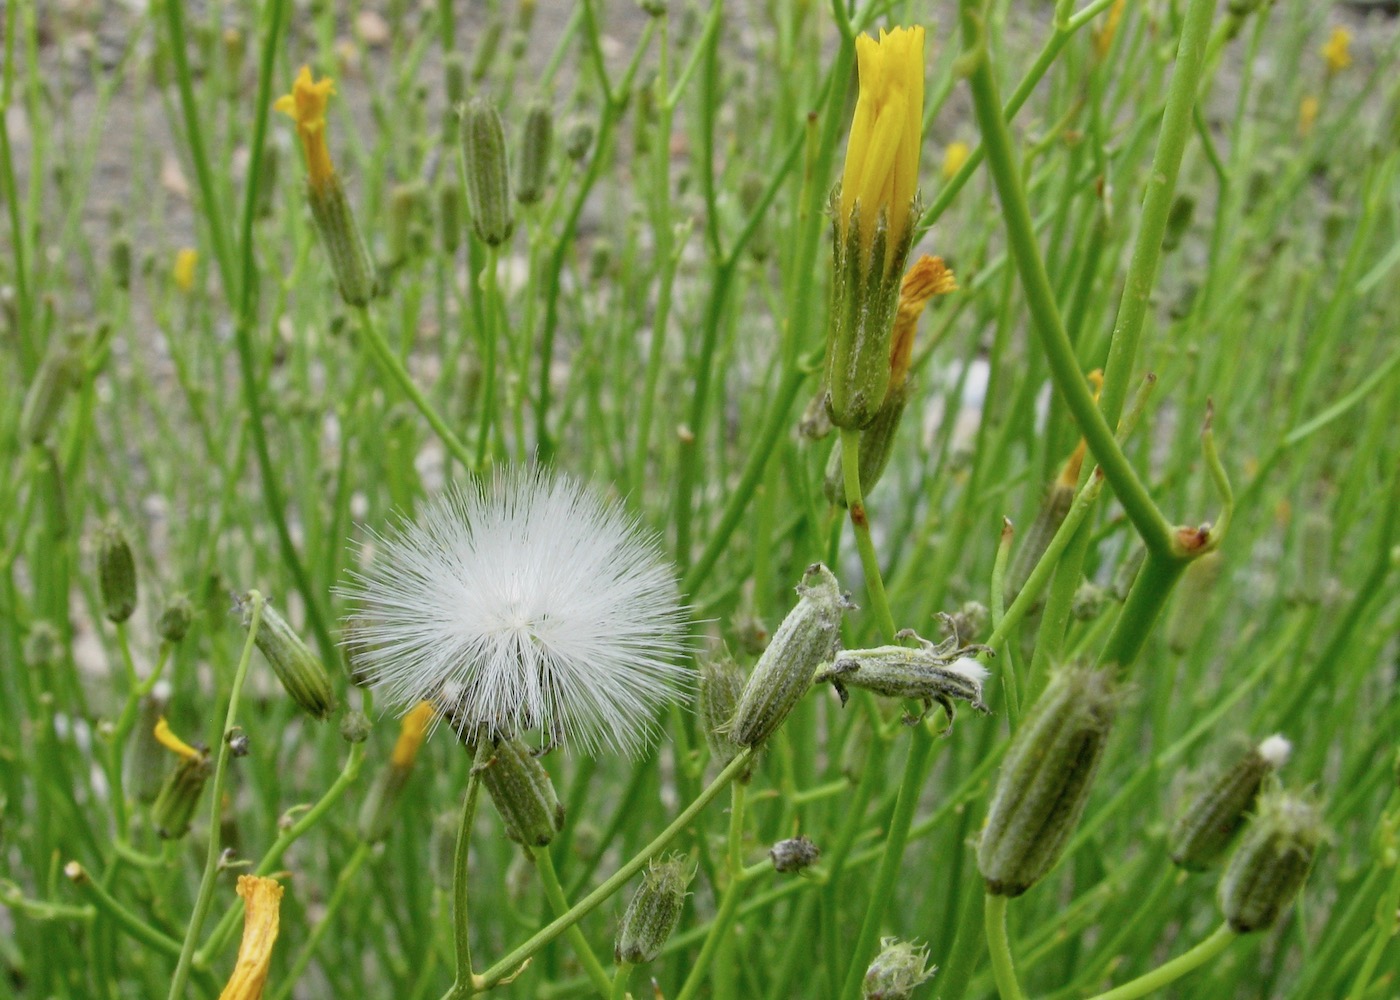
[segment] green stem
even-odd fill
[[[490,446],[490,440],[495,414],[495,394],[497,345],[498,333],[496,318],[500,303],[500,295],[498,279],[498,247],[489,245],[486,250],[486,262],[482,274],[484,326],[484,378],[482,392],[482,405],[475,463],[467,468],[485,469]]]
[[[693,1000],[705,980],[705,975],[720,945],[725,940],[736,916],[741,899],[743,882],[742,841],[747,786],[741,782],[731,786],[731,807],[727,856],[728,880],[719,910],[711,925],[702,947],[689,972],[676,1000]]]
[[[598,992],[605,996],[610,996],[615,986],[578,925],[574,923],[568,927],[566,933],[584,970]],[[536,847],[532,851],[547,899],[556,916],[561,916],[569,911],[569,905],[552,860],[552,855],[548,847]]]
[[[850,520],[854,531],[867,585],[873,607],[888,641],[894,641],[896,629],[881,575],[878,559],[869,530],[868,516],[863,503],[859,473],[860,431],[843,428],[840,432],[844,486]]]
[[[247,636],[234,679],[223,726],[220,732],[218,753],[212,789],[207,847],[205,865],[194,908],[180,952],[177,965],[168,994],[168,1000],[178,1000],[182,996],[191,971],[196,942],[211,904],[221,851],[221,815],[230,749],[227,737],[234,730],[243,685],[247,676],[256,637],[260,627],[264,603],[263,595],[252,589],[246,598],[252,607]]]
[[[1177,581],[1184,571],[1186,563],[1178,559],[1164,558],[1156,553],[1149,553],[1099,659],[1100,666],[1113,665],[1117,667],[1120,677],[1135,660]]]
[[[470,942],[469,899],[469,867],[468,863],[471,833],[481,786],[480,768],[486,765],[491,753],[491,743],[483,739],[477,748],[469,774],[459,825],[454,853],[453,884],[453,932],[456,961],[456,971],[454,983],[447,995],[455,1000],[463,1000],[472,996],[476,988],[472,967]]]
[[[618,963],[609,994],[611,1000],[626,1000],[628,995],[627,988],[634,967],[625,961]]]
[[[272,1000],[288,1000],[294,988],[313,958],[320,943],[332,925],[355,877],[372,850],[372,844],[362,841],[340,871],[331,897],[327,900],[324,912],[299,952],[281,986],[272,996]]]
[[[987,893],[984,902],[984,925],[992,969],[998,992],[1002,1000],[1026,1000],[1017,980],[1006,929],[1006,914],[1008,897]]]
[[[1098,995],[1091,1000],[1134,1000],[1160,989],[1211,960],[1225,950],[1238,936],[1227,924],[1222,924],[1214,933],[1189,951],[1146,974],[1123,985]]]
[[[738,754],[695,799],[649,844],[583,899],[481,974],[479,984],[482,989],[489,989],[517,969],[539,950],[618,891],[692,822],[697,815],[732,781],[752,764],[753,750],[745,749]],[[443,1000],[453,997],[450,991]]]
[[[357,310],[360,321],[361,331],[383,373],[396,383],[430,425],[454,458],[470,471],[474,471],[479,467],[466,446],[448,426],[445,421],[418,388],[402,362],[394,352],[373,322],[367,306],[360,306]]]

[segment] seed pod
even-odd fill
[[[498,246],[506,241],[513,231],[514,223],[511,210],[509,173],[502,122],[496,109],[488,100],[478,97],[467,103],[463,111],[461,123],[467,182],[467,197],[475,234],[489,246]]]
[[[680,856],[674,855],[666,859],[654,862],[643,876],[643,881],[629,903],[620,924],[615,946],[615,961],[634,965],[652,961],[659,953],[675,927],[683,910],[686,891],[693,874],[688,861]]]
[[[337,176],[332,175],[327,182],[317,185],[308,185],[308,199],[314,224],[327,255],[343,301],[352,306],[366,305],[376,293],[377,280],[374,267],[349,201]]]
[[[118,231],[109,250],[109,267],[115,286],[124,291],[129,291],[131,285],[132,267],[132,245],[129,235],[124,231]]]
[[[456,107],[464,103],[466,99],[467,89],[467,68],[465,59],[460,53],[454,52],[445,56],[443,65],[444,75],[444,86],[446,99],[449,106]]]
[[[444,253],[450,256],[455,254],[461,243],[462,223],[462,198],[460,189],[454,181],[449,180],[442,183],[438,190],[438,209],[437,218],[439,242]]]
[[[517,164],[516,183],[516,198],[521,204],[528,205],[540,201],[547,185],[553,134],[553,115],[549,104],[541,99],[531,103],[527,109],[520,157]]]
[[[863,1000],[910,1000],[916,987],[931,978],[938,968],[927,964],[928,948],[900,941],[892,937],[881,938],[881,951],[868,968],[863,983]]]
[[[396,267],[410,258],[414,250],[414,229],[424,205],[426,194],[421,181],[396,185],[390,193],[390,219],[388,245],[389,267]]]
[[[1211,598],[1223,568],[1223,556],[1217,549],[1193,561],[1185,570],[1165,631],[1169,648],[1179,655],[1193,647],[1204,629],[1211,603]]]
[[[1189,871],[1205,871],[1222,855],[1254,805],[1265,778],[1285,763],[1291,751],[1291,743],[1280,735],[1274,735],[1251,747],[1231,766],[1220,773],[1190,801],[1177,817],[1168,839],[1169,856],[1174,863]]]
[[[1232,857],[1220,884],[1220,904],[1229,925],[1240,934],[1266,929],[1274,924],[1284,909],[1290,905],[1305,881],[1323,833],[1320,815],[1316,806],[1300,796],[1278,791],[1261,796],[1257,814],[1248,825],[1244,838]]]
[[[985,714],[991,712],[982,699],[983,687],[988,671],[971,656],[975,653],[991,651],[985,647],[959,645],[955,637],[936,645],[908,628],[895,635],[897,639],[914,638],[919,644],[918,648],[895,645],[839,652],[829,667],[814,676],[813,683],[830,682],[845,706],[848,696],[847,687],[859,687],[886,697],[915,699],[922,702],[926,713],[935,702],[943,707],[949,720],[947,732],[951,732],[955,711],[953,699],[965,701],[975,710]],[[906,719],[911,724],[920,720],[920,716]]]
[[[558,799],[549,774],[526,745],[517,738],[499,739],[495,744],[492,758],[481,766],[481,780],[501,815],[509,839],[527,847],[542,847],[548,845],[564,824],[564,808]]]
[[[1116,702],[1111,673],[1071,666],[1058,671],[1017,730],[1004,760],[978,848],[978,864],[989,894],[1018,897],[1052,869],[1082,813],[1111,728]]]
[[[907,378],[898,385],[891,386],[884,402],[871,421],[860,433],[859,471],[862,496],[867,498],[881,477],[892,454],[901,419],[912,390],[913,378]],[[824,490],[829,502],[843,508],[847,507],[846,500],[841,446],[838,442],[834,447],[827,467]]]
[[[369,717],[362,711],[355,710],[345,712],[342,716],[339,723],[339,731],[342,739],[346,742],[353,745],[365,742],[373,730],[373,725]]]
[[[739,748],[728,736],[726,728],[733,716],[744,687],[745,676],[742,670],[727,652],[719,656],[703,658],[700,663],[699,702],[700,718],[711,753],[716,762],[725,765],[736,756]]]
[[[130,618],[137,604],[137,581],[134,560],[128,540],[119,525],[113,521],[106,524],[99,532],[97,542],[97,561],[99,585],[106,616],[113,623],[122,623]]]
[[[1006,579],[1004,596],[1008,605],[1013,601],[1023,588],[1068,514],[1075,496],[1075,481],[1065,482],[1062,477],[1058,477],[1047,490],[1034,520],[1022,540]]]
[[[783,621],[749,677],[728,730],[730,738],[741,747],[758,747],[775,731],[812,684],[814,675],[822,665],[831,661],[839,648],[842,613],[853,605],[841,592],[837,580],[824,565],[817,563],[808,567],[802,583],[796,588],[800,599]]]
[[[403,791],[411,775],[416,757],[436,715],[434,708],[430,702],[422,701],[404,716],[397,741],[388,763],[379,773],[364,801],[358,817],[358,831],[361,839],[369,843],[381,842],[388,834]]]
[[[192,623],[194,611],[189,596],[181,592],[172,596],[159,616],[157,623],[157,633],[165,641],[172,644],[180,643],[185,637]]]
[[[300,637],[268,601],[262,603],[261,622],[254,642],[275,672],[287,693],[298,705],[315,718],[323,720],[330,716],[335,707],[335,698],[330,678],[325,668]],[[254,601],[261,599],[256,591],[251,591],[239,601],[243,627],[248,628],[251,624]]]
[[[161,839],[179,839],[186,834],[211,771],[211,758],[206,750],[185,743],[173,734],[162,717],[153,729],[155,739],[182,758],[174,771],[170,772],[161,787],[152,806],[151,819]]]
[[[77,341],[66,337],[54,339],[45,355],[25,396],[20,419],[20,438],[30,445],[41,444],[47,437],[58,417],[62,405],[69,393],[78,387],[82,373],[82,357]]]
[[[592,146],[594,135],[594,128],[591,122],[584,120],[580,120],[573,123],[566,134],[565,143],[565,150],[568,157],[576,163],[581,162],[588,154]]]
[[[167,762],[166,751],[154,736],[154,728],[168,709],[172,692],[172,686],[167,681],[160,681],[140,700],[137,719],[125,754],[124,783],[126,788],[139,803],[149,804],[155,800],[162,785]]]
[[[797,837],[779,841],[770,849],[769,856],[775,870],[780,873],[790,873],[799,872],[816,863],[821,854],[820,850],[805,834]]]
[[[479,82],[487,76],[495,59],[505,25],[500,17],[492,17],[483,30],[477,34],[475,56],[471,70],[471,78],[473,82]]]

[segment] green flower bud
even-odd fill
[[[1240,934],[1266,929],[1274,924],[1284,909],[1290,905],[1305,881],[1323,834],[1320,812],[1313,803],[1297,795],[1279,791],[1261,796],[1257,814],[1249,824],[1242,842],[1233,855],[1220,883],[1220,904],[1229,925]]]
[[[527,109],[520,157],[517,164],[516,183],[516,198],[522,204],[528,205],[541,201],[547,185],[553,134],[553,116],[551,106],[542,99],[531,103]]]
[[[125,291],[129,291],[131,284],[132,268],[132,244],[129,236],[124,231],[118,233],[115,237],[109,251],[109,266],[115,286]]]
[[[775,870],[780,873],[790,873],[799,872],[812,865],[820,858],[821,851],[805,834],[794,838],[786,839],[778,842],[770,849],[769,856]]]
[[[509,839],[527,847],[542,847],[548,845],[564,824],[564,808],[558,799],[550,776],[530,749],[519,738],[497,740],[493,749],[493,755],[481,768],[481,780],[501,815]]]
[[[477,35],[475,56],[471,70],[471,80],[478,83],[488,75],[496,57],[505,25],[500,17],[492,17],[483,30]]]
[[[167,775],[152,806],[151,819],[161,839],[179,839],[188,832],[192,818],[198,806],[202,791],[212,771],[212,758],[203,748],[187,747],[175,769]]]
[[[868,968],[863,983],[863,1000],[909,1000],[916,988],[934,975],[938,967],[927,965],[928,951],[926,947],[917,947],[911,943],[899,941],[892,937],[881,938],[881,951]]]
[[[1165,629],[1168,646],[1174,653],[1183,654],[1194,646],[1203,631],[1211,604],[1211,599],[1223,567],[1223,555],[1217,549],[1189,563],[1178,588],[1178,593]]]
[[[832,432],[832,423],[826,407],[827,390],[823,387],[808,402],[799,421],[798,428],[799,435],[804,439],[814,441],[827,437]],[[836,452],[839,456],[839,447]]]
[[[430,702],[422,701],[403,717],[398,738],[388,763],[376,778],[362,806],[358,819],[359,836],[365,841],[373,843],[383,840],[388,834],[404,788],[407,784],[419,751],[438,714]]]
[[[33,623],[24,644],[23,653],[25,665],[31,670],[41,671],[58,663],[63,651],[63,639],[56,627],[47,621],[40,620]]]
[[[1103,612],[1109,603],[1109,595],[1106,590],[1090,581],[1083,581],[1076,590],[1071,601],[1071,614],[1074,620],[1084,622],[1096,620]]]
[[[1195,196],[1187,192],[1181,192],[1176,195],[1171,204],[1162,241],[1162,251],[1170,251],[1177,248],[1190,225],[1196,204]]]
[[[1274,735],[1252,747],[1192,798],[1176,819],[1168,839],[1169,856],[1176,865],[1191,871],[1201,871],[1210,867],[1224,852],[1254,806],[1264,779],[1285,763],[1291,751],[1291,743],[1279,735]]]
[[[181,592],[172,596],[159,616],[156,627],[158,635],[165,641],[173,644],[181,642],[186,637],[193,620],[193,606],[188,596]]]
[[[475,233],[485,244],[498,247],[510,237],[514,226],[510,201],[510,183],[503,128],[499,114],[488,100],[477,97],[464,106],[461,123],[467,182],[467,198]]]
[[[59,337],[51,343],[26,393],[20,417],[20,439],[31,445],[41,444],[47,437],[58,417],[62,405],[70,392],[78,388],[82,377],[83,361],[79,343],[73,338]]]
[[[150,804],[155,800],[163,783],[167,761],[165,748],[155,739],[154,728],[168,709],[173,688],[167,681],[160,681],[140,700],[137,719],[127,747],[124,766],[124,786],[139,803]]]
[[[458,107],[465,102],[467,93],[467,68],[465,57],[455,51],[445,56],[443,65],[445,94],[448,105],[452,107]]]
[[[591,122],[580,120],[573,123],[566,134],[565,143],[565,151],[569,158],[577,163],[582,161],[588,154],[592,146],[594,135],[594,128]]]
[[[438,208],[437,217],[439,242],[443,252],[449,256],[454,255],[460,246],[463,226],[462,213],[462,197],[460,189],[454,181],[446,181],[438,188]]]
[[[308,198],[314,225],[327,255],[343,301],[352,306],[363,306],[372,299],[378,289],[375,269],[346,195],[338,177],[333,173],[321,183],[307,185]]]
[[[414,233],[416,224],[423,210],[426,193],[423,185],[419,182],[395,185],[390,195],[390,217],[388,245],[389,265],[393,267],[400,265],[411,257],[414,251]]]
[[[330,678],[325,668],[300,637],[269,602],[263,601],[260,626],[255,637],[255,644],[262,653],[289,695],[300,707],[315,718],[323,720],[330,716],[335,707],[335,698]],[[239,601],[243,627],[248,628],[251,624],[254,602],[263,600],[255,591],[251,591]]]
[[[950,732],[955,715],[953,699],[965,701],[974,709],[985,714],[991,712],[982,699],[984,681],[989,673],[971,654],[990,651],[986,647],[960,646],[955,637],[936,645],[908,628],[895,635],[897,639],[916,639],[918,648],[895,645],[839,652],[829,667],[815,674],[814,683],[830,682],[845,706],[848,698],[847,687],[858,687],[886,697],[915,699],[922,702],[926,712],[936,703],[943,707],[949,722],[946,732]],[[912,724],[920,720],[920,716],[905,719]]]
[[[721,765],[727,764],[737,755],[739,747],[727,736],[727,727],[733,716],[744,687],[745,675],[738,665],[727,652],[719,656],[703,658],[700,663],[699,698],[699,714],[713,758]]]
[[[989,893],[1016,897],[1030,888],[1054,866],[1082,813],[1110,731],[1117,701],[1110,673],[1071,666],[1057,672],[1016,731],[1005,757],[978,848],[978,865]]]
[[[343,713],[339,723],[339,731],[342,739],[346,742],[353,745],[365,742],[373,730],[373,723],[363,711],[354,710]]]
[[[100,591],[106,616],[113,623],[123,623],[130,618],[137,604],[137,581],[134,560],[128,540],[119,525],[112,521],[100,528],[97,540],[97,563]]]
[[[893,386],[870,422],[860,433],[859,473],[862,497],[867,498],[881,477],[891,457],[901,419],[912,390],[913,378],[907,378],[897,386]],[[833,448],[827,467],[824,485],[825,494],[829,502],[843,508],[847,507],[846,500],[841,446],[839,441]]]
[[[832,660],[839,648],[841,616],[853,604],[841,592],[837,580],[823,564],[810,565],[797,589],[800,600],[783,621],[749,677],[728,730],[730,738],[741,747],[758,747],[775,731],[810,687],[817,669]]]
[[[674,855],[666,859],[654,862],[643,876],[643,882],[632,898],[622,919],[615,944],[615,961],[634,965],[652,961],[660,952],[679,920],[693,872],[687,860],[680,856]]]

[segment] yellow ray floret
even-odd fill
[[[323,188],[334,181],[334,169],[325,140],[326,112],[330,97],[335,93],[334,81],[328,77],[314,81],[309,66],[303,66],[294,82],[291,92],[277,99],[273,109],[285,113],[294,120],[304,151],[309,181],[313,188]]]
[[[1350,53],[1351,32],[1343,26],[1335,26],[1328,39],[1321,47],[1320,51],[1326,63],[1329,75],[1338,73],[1350,66],[1352,60]]]
[[[405,769],[411,767],[426,736],[435,714],[433,704],[427,701],[421,701],[404,716],[397,741],[391,756],[391,764],[396,767]]]
[[[891,343],[891,391],[902,385],[909,369],[918,321],[928,301],[933,297],[957,290],[956,278],[940,257],[923,255],[906,273],[903,279]]]
[[[889,238],[887,259],[907,229],[912,202],[917,189],[924,92],[924,28],[916,26],[880,32],[879,40],[863,34],[856,39],[859,82],[859,94],[848,142],[840,199],[841,226],[844,234],[852,209],[859,203],[861,243],[868,248],[881,213],[887,215]]]
[[[173,268],[173,278],[180,291],[188,293],[193,290],[195,285],[198,254],[195,249],[186,247],[179,250],[176,255]]]
[[[162,716],[157,722],[153,730],[153,734],[159,743],[182,758],[188,760],[196,759],[205,756],[202,752],[186,743],[172,731],[166,719]]]
[[[279,932],[280,907],[284,887],[274,879],[250,875],[243,875],[238,878],[237,891],[245,904],[244,930],[234,970],[220,996],[220,1000],[260,1000],[266,983],[272,950]]]

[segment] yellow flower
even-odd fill
[[[1095,54],[1100,62],[1104,59],[1111,48],[1125,8],[1125,0],[1114,0],[1106,16],[1101,28],[1091,29],[1091,38]]]
[[[1062,468],[1058,481],[1059,485],[1072,488],[1077,485],[1080,475],[1083,461],[1086,455],[1087,445],[1085,439],[1081,437],[1070,457]],[[1102,369],[1096,369],[1086,376],[1094,388],[1094,399],[1096,403],[1099,399],[1103,385]]]
[[[880,215],[887,217],[888,230],[886,263],[908,230],[910,213],[917,187],[924,93],[924,27],[916,26],[887,32],[882,29],[878,40],[863,34],[856,39],[859,82],[859,93],[848,143],[839,206],[841,231],[844,236],[852,210],[859,206],[860,240],[868,253]]]
[[[1316,96],[1308,95],[1301,100],[1298,118],[1298,135],[1305,138],[1311,134],[1320,110],[1320,101]]]
[[[173,278],[177,287],[183,292],[187,293],[193,290],[195,283],[198,254],[195,249],[186,247],[179,250],[176,254],[173,269]]]
[[[220,1000],[261,1000],[267,976],[272,950],[279,932],[280,907],[284,887],[274,879],[250,875],[243,875],[238,878],[237,893],[245,902],[245,918],[244,929],[234,970],[220,996]]]
[[[928,301],[933,297],[957,290],[956,278],[940,257],[924,255],[908,270],[903,279],[892,337],[890,363],[891,375],[889,392],[896,392],[903,383],[911,365],[913,347],[918,321]]]
[[[333,183],[335,172],[325,140],[326,111],[331,95],[335,93],[334,81],[328,77],[314,81],[309,67],[303,65],[293,85],[291,92],[277,99],[273,109],[283,112],[293,119],[304,150],[309,182],[313,189],[323,189]]]
[[[421,701],[403,717],[398,738],[390,759],[392,766],[405,769],[412,767],[419,749],[423,743],[435,714],[434,706],[429,701]]]
[[[950,181],[961,169],[970,155],[970,148],[966,142],[956,141],[947,146],[945,152],[941,170],[944,181]]]
[[[157,721],[153,731],[156,740],[162,745],[185,760],[196,760],[205,756],[204,753],[186,743],[173,732],[164,716]]]
[[[1335,75],[1351,65],[1350,44],[1352,36],[1348,29],[1340,25],[1334,27],[1327,41],[1320,47],[1320,52],[1326,62],[1329,75]]]

